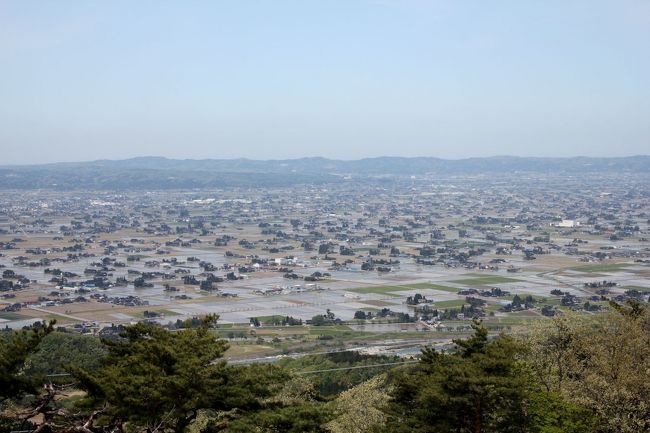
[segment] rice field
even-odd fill
[[[468,286],[476,286],[497,284],[508,283],[521,282],[522,280],[512,278],[493,275],[488,276],[484,276],[462,279],[449,281],[456,284],[460,284]]]

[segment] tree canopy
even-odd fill
[[[522,358],[528,349],[521,341],[511,336],[502,335],[492,340],[488,339],[487,329],[475,321],[473,325],[475,335],[465,340],[456,340],[457,351],[449,355],[429,348],[423,350],[421,362],[415,369],[409,368],[396,372],[391,399],[387,407],[388,420],[387,427],[390,432],[483,433],[563,432],[584,433],[591,432],[593,426],[588,411],[578,405],[567,405],[561,396],[543,391]]]
[[[108,354],[97,371],[74,369],[75,374],[88,394],[87,403],[96,405],[105,403],[112,424],[118,426],[125,422],[143,426],[150,430],[165,428],[180,432],[195,419],[200,409],[228,410],[236,408],[242,410],[253,408],[259,405],[258,398],[268,394],[268,385],[271,381],[270,368],[257,369],[229,366],[220,359],[228,346],[225,341],[216,339],[209,327],[216,321],[216,316],[207,316],[198,328],[189,328],[171,332],[149,323],[141,323],[127,327],[121,339],[116,341],[104,341],[108,349]]]
[[[633,301],[624,306],[612,303],[610,311],[587,318],[567,315],[546,319],[524,336],[489,336],[486,328],[476,320],[471,338],[455,340],[454,348],[445,352],[425,347],[418,363],[394,367],[375,364],[396,359],[345,352],[335,354],[307,356],[277,364],[229,365],[222,358],[229,344],[218,339],[215,331],[216,315],[198,319],[173,332],[151,323],[129,324],[118,338],[107,340],[53,333],[53,324],[35,324],[32,328],[0,335],[0,432],[31,429],[37,432],[93,433],[146,432],[250,432],[271,433],[286,432],[337,433],[341,432],[492,433],[641,433],[650,431],[650,386],[646,378],[650,367],[650,310],[647,305]],[[55,383],[45,375],[63,370],[71,371],[73,382]],[[74,397],[64,395],[67,389],[75,389]]]
[[[38,322],[29,329],[16,332],[10,332],[0,336],[0,400],[11,398],[16,398],[27,392],[35,392],[42,381],[41,377],[25,374],[24,369],[27,358],[36,350],[43,339],[54,330],[55,321],[51,321],[46,324]]]

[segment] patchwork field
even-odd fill
[[[509,283],[521,282],[523,280],[513,278],[498,276],[486,275],[488,276],[481,276],[462,279],[454,280],[449,281],[452,283],[459,284],[467,286],[478,286],[498,284]]]

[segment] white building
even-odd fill
[[[551,223],[550,225],[554,227],[565,228],[573,228],[578,227],[580,226],[580,222],[575,220],[571,220],[563,219],[561,222],[557,223]]]

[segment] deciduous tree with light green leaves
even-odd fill
[[[611,311],[601,316],[597,316],[590,320],[579,320],[575,317],[559,317],[547,322],[533,332],[528,340],[530,350],[526,359],[545,388],[560,395],[566,400],[589,409],[598,417],[598,426],[592,431],[607,433],[640,433],[650,431],[650,308],[637,301],[630,301],[626,306],[611,303]]]

